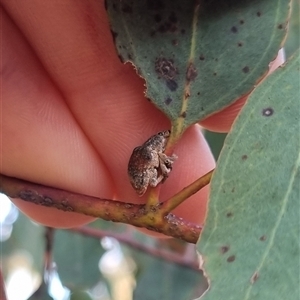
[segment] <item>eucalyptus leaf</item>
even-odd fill
[[[105,250],[100,246],[100,241],[97,239],[85,236],[65,230],[56,230],[54,238],[54,258],[53,258],[57,265],[58,273],[63,284],[64,285],[71,289],[77,288],[78,289],[87,289],[93,287],[101,278],[101,274],[98,266],[99,260]]]
[[[252,94],[235,123],[231,133],[227,136],[211,185],[211,194],[206,224],[197,247],[204,260],[204,268],[210,283],[210,290],[200,299],[209,300],[240,300],[245,299],[266,300],[299,299],[300,291],[299,279],[300,257],[300,155],[300,51],[283,67],[262,82]]]
[[[218,133],[205,130],[204,133],[205,138],[210,147],[212,153],[215,159],[216,160],[217,160],[224,143],[225,137],[226,139],[226,134],[224,133]]]
[[[268,69],[268,65],[276,56],[285,36],[289,13],[290,0],[246,0],[242,1],[232,0],[223,1],[209,0],[182,1],[178,0],[142,0],[138,1],[130,0],[108,0],[106,4],[114,40],[120,59],[124,62],[132,62],[136,67],[139,74],[145,79],[147,88],[146,94],[157,107],[166,114],[173,124],[180,127],[182,131],[190,125],[227,106],[243,95],[249,92]]]
[[[136,300],[142,299],[153,300],[161,299],[166,300],[189,300],[199,296],[202,294],[206,287],[206,281],[202,272],[194,270],[147,255],[143,253],[137,253],[133,256],[138,265],[139,269],[138,275],[136,279],[137,283],[133,299]]]
[[[300,47],[300,1],[294,0],[292,0],[291,8],[291,16],[289,24],[289,28],[288,33],[284,47],[286,55],[287,58],[291,57]]]

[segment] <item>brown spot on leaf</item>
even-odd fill
[[[202,53],[199,57],[199,58],[201,61],[205,60],[205,58],[203,54]]]
[[[260,241],[264,241],[268,238],[264,235],[263,235],[259,238]]]
[[[171,13],[171,14],[168,19],[168,20],[160,24],[157,29],[157,32],[163,33],[170,32],[172,33],[177,31],[178,30],[177,23],[177,19],[174,13]],[[156,22],[160,22],[162,19],[162,18],[157,16],[155,20]]]
[[[172,98],[168,97],[165,99],[165,104],[168,105],[173,101]]]
[[[230,247],[229,249],[229,246],[224,245],[226,246],[222,246],[220,250],[222,255],[223,254],[224,254],[229,251]]]
[[[218,74],[215,72],[212,74],[215,76]]]
[[[233,33],[237,33],[238,32],[238,28],[236,26],[232,26],[231,29],[232,34]]]
[[[155,70],[157,73],[159,75],[165,79],[168,80],[173,80],[178,73],[177,69],[174,64],[174,60],[172,59],[168,59],[161,57],[159,58],[157,58],[155,62]]]
[[[283,25],[281,24],[279,24],[278,27],[278,29],[283,29]]]
[[[261,12],[258,11],[256,14],[259,18],[261,16]]]
[[[238,46],[241,47],[243,46],[243,43],[242,42],[238,42]]]
[[[235,261],[235,257],[236,259],[235,255],[231,255],[233,256],[229,256],[227,259],[227,262],[231,263],[231,262]]]
[[[244,20],[242,18],[239,23],[242,25],[243,23],[244,25]]]
[[[233,193],[235,192],[235,188],[234,186],[231,190],[232,194]]]
[[[181,113],[181,117],[184,118],[186,118],[186,112],[185,111]]]
[[[225,215],[228,217],[232,217],[233,215],[233,213],[231,212],[229,212]]]
[[[166,83],[167,87],[172,91],[176,91],[176,90],[178,87],[178,85],[176,81],[172,80],[167,80]]]
[[[248,68],[250,67],[246,66],[241,70],[245,73],[248,73],[250,69]]]
[[[258,272],[255,272],[252,276],[250,280],[250,281],[253,285],[257,280],[259,277],[259,276]]]
[[[269,107],[262,110],[262,115],[267,117],[272,116],[274,112],[273,108]]]
[[[198,72],[197,74],[197,70],[194,64],[192,63],[190,63],[187,69],[186,75],[186,79],[188,82],[193,81],[194,81],[197,76]]]
[[[245,160],[249,157],[245,154],[243,155],[242,156],[242,160]]]

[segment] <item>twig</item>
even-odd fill
[[[56,208],[63,211],[70,212],[75,212],[95,217],[101,218],[108,221],[119,222],[145,228],[162,233],[166,235],[181,239],[191,243],[196,243],[202,228],[202,226],[188,222],[171,214],[164,216],[159,213],[161,204],[148,208],[143,204],[135,204],[83,195],[45,186],[14,178],[3,175],[0,175],[0,191],[12,198],[19,198],[25,201],[39,205]]]
[[[191,184],[183,189],[175,195],[170,198],[163,203],[160,212],[166,215],[178,206],[188,198],[194,194],[207,185],[208,185],[211,179],[214,170],[211,170],[211,171],[207,173],[203,176],[195,181]]]
[[[179,255],[174,253],[156,248],[150,247],[137,241],[132,239],[130,236],[114,232],[97,229],[86,226],[81,227],[74,228],[67,230],[79,233],[83,235],[92,237],[96,238],[111,237],[116,239],[120,242],[142,252],[162,259],[180,265],[200,272],[199,265],[195,260],[186,260],[182,254]]]

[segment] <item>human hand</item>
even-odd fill
[[[120,64],[115,51],[103,2],[98,0],[75,1],[22,1],[2,0],[3,5],[2,96],[2,160],[1,173],[34,182],[83,194],[135,203],[143,203],[147,197],[139,198],[130,185],[127,174],[127,164],[133,148],[141,144],[151,136],[159,131],[170,128],[170,123],[166,117],[143,97],[144,81],[137,76],[132,66]],[[199,126],[195,125],[188,129],[176,147],[175,152],[179,158],[176,162],[168,180],[161,186],[161,200],[165,200],[202,175],[214,168],[214,161]],[[68,227],[80,225],[94,220],[90,217],[74,213],[65,213],[52,208],[38,206],[13,198],[14,203],[26,214],[38,222],[52,227]],[[173,213],[193,223],[203,223],[205,217],[208,186],[183,203]],[[231,107],[204,121],[207,126],[222,131],[227,131],[244,101],[242,99]]]

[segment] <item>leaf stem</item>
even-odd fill
[[[178,206],[183,202],[189,197],[197,192],[204,187],[209,184],[214,170],[209,171],[211,172],[206,173],[206,174],[195,181],[188,186],[184,188],[179,192],[164,202],[161,207],[160,212],[166,215]]]
[[[171,134],[168,141],[165,152],[167,155],[171,155],[176,144],[181,137],[184,131],[181,125],[177,118],[172,124],[171,130]]]
[[[150,209],[151,206],[155,206],[159,204],[159,197],[161,185],[158,186],[154,188],[151,188],[149,194],[146,204],[146,208],[149,209]]]

